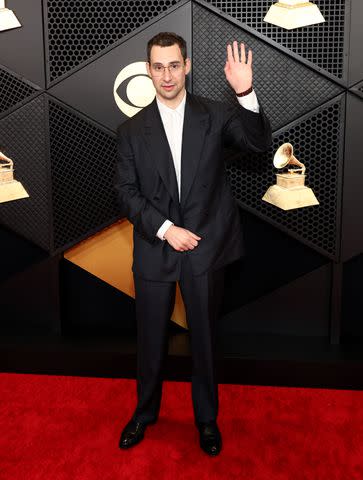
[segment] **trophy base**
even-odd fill
[[[308,206],[319,205],[319,203],[313,192],[311,188],[305,187],[300,187],[289,189],[284,188],[277,185],[272,185],[267,191],[262,199],[263,200],[281,209],[285,210],[289,210]]]
[[[4,183],[0,184],[0,203],[6,202],[29,197],[28,193],[26,191],[22,185],[19,181],[14,180],[14,181],[8,183]]]
[[[17,28],[22,26],[15,15],[12,10],[5,8],[0,8],[0,31],[2,31]]]
[[[319,8],[314,4],[308,1],[304,2],[294,2],[281,0],[272,5],[264,18],[264,21],[281,27],[285,29],[289,30],[319,23],[326,21],[320,12]]]

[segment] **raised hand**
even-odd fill
[[[233,41],[233,48],[229,43],[227,46],[227,58],[224,70],[228,82],[236,93],[240,93],[249,89],[252,85],[252,50],[248,50],[248,56],[246,61],[245,45],[241,42],[240,47],[240,55],[237,41]]]

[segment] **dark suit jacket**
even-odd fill
[[[116,164],[115,187],[122,216],[127,217],[134,227],[133,272],[146,279],[170,281],[179,279],[181,257],[189,254],[193,271],[197,275],[223,266],[243,256],[243,234],[238,209],[226,177],[223,159],[223,147],[234,145],[242,151],[263,152],[271,145],[271,128],[261,106],[259,115],[240,106],[237,110],[226,105],[187,93],[184,120],[181,167],[181,199],[179,204],[177,181],[172,156],[157,105],[155,100],[136,115],[119,126],[117,132],[118,157]],[[161,240],[155,235],[166,218],[202,237],[195,249],[184,252],[175,251],[167,241]]]

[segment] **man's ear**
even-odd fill
[[[148,75],[151,77],[150,64],[147,60],[145,63]]]
[[[191,68],[191,62],[190,58],[186,58],[185,63],[185,73],[186,75],[190,72]]]

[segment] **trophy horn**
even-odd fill
[[[0,151],[0,160],[6,163],[2,165],[5,167],[6,166],[10,166],[11,169],[13,166],[13,161],[8,157]],[[0,167],[1,169],[1,165]]]
[[[279,147],[274,156],[273,163],[275,168],[279,169],[283,168],[288,165],[295,165],[301,167],[302,174],[304,174],[306,169],[305,165],[298,160],[293,154],[293,147],[291,143],[284,143]]]

